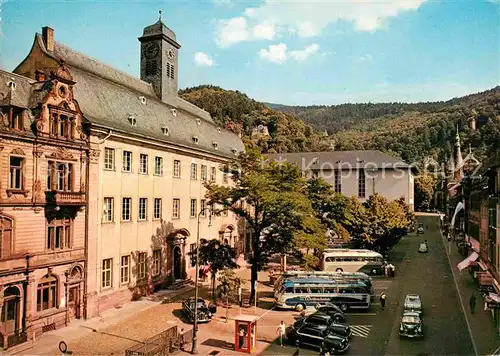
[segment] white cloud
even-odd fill
[[[194,61],[197,66],[205,66],[210,67],[214,65],[215,63],[212,57],[209,55],[205,53],[201,52],[197,52],[194,56]]]
[[[287,1],[265,0],[262,4],[245,9],[241,16],[226,20],[219,20],[217,28],[217,43],[223,47],[229,46],[242,41],[260,39],[273,39],[277,33],[285,33],[294,34],[301,37],[311,37],[319,35],[329,24],[341,21],[351,22],[357,31],[374,31],[380,28],[388,18],[397,16],[404,12],[417,10],[426,0],[367,0],[321,1],[315,2],[313,7],[309,1]],[[255,33],[262,33],[263,29],[268,27],[272,23],[273,31],[265,32],[267,36],[256,36]],[[235,23],[241,26],[235,28]]]
[[[319,44],[312,44],[302,49],[304,50],[298,50],[290,51],[290,57],[298,61],[303,61],[307,59],[308,57],[317,52],[319,48]]]
[[[296,50],[288,51],[286,44],[280,43],[276,45],[269,45],[268,49],[261,49],[258,53],[261,58],[277,64],[282,64],[289,59],[299,61],[303,61],[312,55],[316,53],[319,49],[319,44],[312,44],[305,47],[301,50]]]
[[[271,45],[270,44],[269,49],[261,49],[259,52],[259,56],[262,58],[274,63],[280,64],[284,63],[287,59],[287,46],[283,43],[281,43],[277,45]]]
[[[262,22],[264,23],[260,23],[253,27],[252,31],[252,35],[256,38],[261,39],[272,40],[275,36],[276,35],[275,28],[274,24],[271,22]]]

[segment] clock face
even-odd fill
[[[153,58],[157,56],[159,52],[159,46],[158,44],[153,42],[147,45],[145,50],[145,54],[147,58]]]
[[[175,55],[175,54],[173,50],[169,50],[168,53],[168,54],[169,59],[174,59]]]

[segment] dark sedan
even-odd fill
[[[319,326],[327,328],[329,332],[347,338],[351,336],[352,332],[351,328],[349,326],[335,323],[334,317],[323,313],[316,312],[304,318],[298,319],[294,324],[292,328],[297,329],[305,325],[314,326]]]
[[[327,351],[331,354],[341,353],[346,352],[350,345],[347,338],[332,333],[327,326],[321,325],[305,324],[296,329],[294,328],[290,328],[287,334],[287,340],[298,347],[303,346],[310,347],[322,350],[323,352]]]
[[[198,323],[204,323],[209,322],[212,318],[212,314],[208,307],[206,303],[202,298],[198,298],[197,306],[198,318]],[[187,299],[183,302],[183,311],[188,318],[189,318],[190,322],[194,323],[195,317],[195,299],[196,298],[192,297]]]
[[[399,334],[401,337],[416,338],[420,338],[424,336],[423,329],[423,322],[420,313],[415,312],[411,311],[405,311],[401,319]]]
[[[317,313],[328,314],[326,315],[332,316],[337,323],[339,322],[343,323],[347,321],[347,317],[337,305],[331,303],[327,303],[327,304],[320,306],[317,307]]]

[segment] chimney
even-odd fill
[[[36,69],[35,74],[36,81],[44,81],[45,79],[45,73],[43,71],[37,70]]]
[[[54,51],[54,30],[51,28],[47,26],[46,26],[42,28],[42,33],[44,44],[47,50],[51,52]]]

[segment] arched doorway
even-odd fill
[[[237,248],[236,244],[237,246],[236,236],[232,236],[235,229],[233,225],[229,224],[225,224],[220,227],[219,232],[220,241],[225,244],[227,244],[234,248]]]
[[[175,246],[173,250],[173,275],[175,280],[183,278],[182,274],[182,255],[181,250],[179,246]]]
[[[3,304],[2,308],[1,317],[2,326],[5,334],[9,335],[15,333],[19,330],[20,324],[20,290],[16,287],[8,287],[4,292]]]

